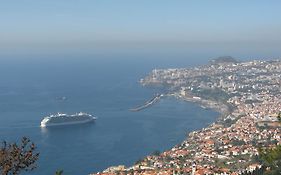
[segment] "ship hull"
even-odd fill
[[[95,121],[96,118],[93,117],[93,118],[87,120],[79,121],[72,121],[74,122],[68,121],[70,122],[57,123],[41,122],[41,125],[39,126],[43,127],[58,126],[67,125],[71,125],[82,124],[91,122]]]

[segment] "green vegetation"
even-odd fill
[[[245,104],[250,104],[257,103],[261,103],[263,101],[257,100],[245,100]]]
[[[278,114],[277,118],[280,123],[281,123],[281,110]]]
[[[229,63],[238,63],[238,61],[234,58],[230,56],[222,56],[220,57],[219,57],[210,61],[212,63],[210,64],[214,64]]]
[[[259,169],[256,169],[252,172],[245,172],[240,175],[264,175],[265,173],[266,168],[264,166]]]
[[[55,174],[56,175],[62,175],[63,174],[63,170],[57,170]]]
[[[223,127],[229,127],[233,124],[237,122],[243,115],[240,115],[234,119],[226,118],[228,119],[222,120],[224,121],[220,123],[223,125],[225,126]],[[229,111],[233,111],[233,107],[232,110],[230,106],[229,108],[230,105],[228,107]]]
[[[274,148],[259,148],[259,157],[263,165],[262,169],[264,170],[263,172],[265,172],[262,174],[269,175],[280,175],[281,173],[281,145],[278,145]],[[278,117],[277,117],[280,123],[281,123],[281,112],[279,112]],[[267,168],[266,171],[264,169],[265,166]]]
[[[35,162],[37,161],[39,157],[39,153],[36,153],[35,150],[36,149],[35,144],[31,142],[28,138],[24,137],[23,137],[20,144],[14,143],[8,143],[4,141],[0,150],[0,170],[2,175],[6,175],[11,174],[16,175],[20,173],[22,171],[30,171],[36,168],[36,166]]]
[[[217,88],[213,89],[198,89],[200,88],[193,90],[192,93],[193,93],[197,96],[199,96],[205,99],[217,101],[222,102],[228,101],[227,100],[232,96],[230,95],[224,91],[220,89]]]
[[[241,146],[246,144],[245,141],[241,140],[234,139],[231,143],[233,146]]]
[[[4,140],[0,149],[0,169],[1,175],[17,175],[21,173],[23,171],[31,171],[35,169],[36,167],[36,161],[37,161],[39,157],[39,153],[35,151],[37,149],[36,148],[35,144],[30,141],[27,137],[23,137],[21,140],[20,144],[14,143],[8,143]],[[63,174],[63,170],[59,170],[55,172],[55,175],[61,175]]]
[[[155,151],[151,154],[154,156],[160,156],[161,152],[158,150]]]
[[[274,148],[270,149],[264,149],[260,148],[259,151],[260,157],[264,166],[267,167],[268,167],[268,171],[265,172],[266,175],[280,175],[281,173],[281,145],[279,145]]]

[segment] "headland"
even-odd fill
[[[221,116],[218,120],[207,127],[187,134],[187,138],[181,143],[168,150],[158,154],[149,155],[142,160],[137,162],[134,166],[128,167],[123,166],[111,167],[98,174],[201,174],[223,174],[236,175],[241,174],[246,171],[252,172],[256,169],[261,167],[258,157],[258,147],[273,147],[277,144],[281,144],[281,128],[278,120],[280,116],[281,106],[281,60],[277,60],[265,61],[257,60],[245,62],[239,62],[230,57],[212,60],[208,65],[192,68],[166,69],[155,69],[147,76],[139,81],[144,86],[165,86],[168,92],[166,95],[174,96],[180,99],[193,102],[198,103],[204,108],[211,108],[220,112]]]

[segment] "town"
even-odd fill
[[[262,166],[258,161],[259,147],[264,147],[269,148],[281,144],[281,128],[278,119],[280,115],[281,105],[281,60],[239,62],[231,58],[219,58],[204,66],[192,68],[166,69],[155,69],[147,76],[139,81],[143,86],[162,86],[166,88],[169,95],[175,96],[181,100],[192,101],[198,103],[204,107],[219,111],[221,115],[218,120],[202,130],[192,132],[187,134],[186,140],[170,149],[164,152],[150,155],[139,161],[132,167],[119,166],[111,167],[97,174],[105,175],[114,174],[157,174],[161,175],[170,174],[189,174],[196,175],[211,174],[234,175],[242,174],[244,171],[251,172]]]

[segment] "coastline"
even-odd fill
[[[281,127],[277,117],[281,114],[281,92],[275,90],[281,80],[272,78],[280,75],[281,65],[281,61],[249,61],[251,62],[214,65],[209,65],[201,68],[183,69],[175,69],[155,70],[141,81],[144,86],[157,84],[168,85],[169,91],[164,95],[174,97],[180,100],[196,103],[205,109],[209,109],[217,111],[220,115],[216,121],[203,128],[192,131],[188,133],[186,139],[172,148],[161,153],[149,155],[142,160],[138,162],[133,166],[126,168],[125,166],[111,167],[99,174],[107,175],[112,174],[127,174],[131,173],[139,175],[150,174],[190,174],[219,174],[236,175],[245,172],[251,172],[259,168],[263,165],[255,159],[259,154],[259,147],[272,148],[277,144],[281,145]],[[271,82],[264,86],[260,84],[260,81],[266,81]]]
[[[159,98],[154,104],[158,102],[164,97],[173,97],[177,99],[178,100],[182,100],[186,102],[191,102],[200,106],[200,108],[213,110],[219,113],[219,114],[218,118],[211,123],[204,127],[185,133],[186,134],[186,138],[179,143],[168,149],[159,154],[163,154],[168,151],[178,146],[179,145],[184,144],[194,133],[202,131],[212,127],[212,126],[218,122],[223,122],[223,119],[231,113],[227,105],[211,100],[203,99],[200,97],[192,96],[190,93],[188,96],[184,96],[180,95],[180,93],[175,92],[173,93],[166,93],[168,94],[160,93]],[[138,169],[140,167],[135,167],[138,165],[132,165],[128,167],[124,165],[114,165],[107,168],[102,171],[104,173],[112,173],[114,174],[110,174],[113,175],[115,174],[112,172],[119,172]],[[89,174],[92,175],[101,174],[98,171],[97,173]],[[150,105],[144,108],[151,107],[153,107]],[[148,155],[144,157],[148,157],[152,155]],[[133,111],[136,112],[138,111]]]
[[[180,93],[169,93],[171,94],[167,94],[167,96],[172,96],[178,99],[185,101],[192,102],[198,104],[203,108],[206,109],[210,109],[215,111],[219,113],[220,113],[220,115],[217,121],[215,121],[215,122],[219,121],[223,119],[230,114],[231,114],[232,111],[229,108],[229,107],[221,102],[219,102],[217,101],[204,99],[200,97],[194,96],[190,94],[184,96],[179,94]]]

